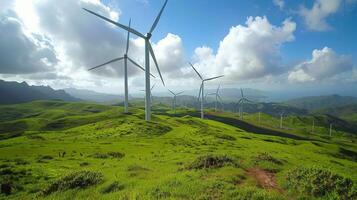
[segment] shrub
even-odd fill
[[[119,191],[124,189],[124,185],[118,182],[119,181],[115,181],[109,185],[105,187],[100,191],[103,193],[110,193]]]
[[[13,186],[11,182],[4,182],[0,184],[0,192],[1,194],[10,195],[13,189]]]
[[[87,166],[90,164],[87,162],[81,162],[79,165],[82,167]]]
[[[218,168],[222,167],[226,165],[230,165],[237,166],[237,165],[233,159],[225,155],[204,155],[206,156],[201,156],[199,157],[188,166],[187,169],[199,169],[214,168]]]
[[[107,153],[96,153],[92,156],[94,156],[94,158],[104,159],[111,158],[115,158],[120,159],[124,157],[125,155],[124,153],[118,152],[109,152]]]
[[[223,134],[217,134],[216,137],[217,138],[231,141],[235,141],[237,139],[234,137],[229,135]]]
[[[94,185],[101,183],[103,180],[103,176],[102,174],[98,172],[84,171],[77,171],[79,172],[74,172],[59,179],[55,181],[51,184],[45,189],[42,192],[43,195],[48,195],[54,192],[59,191],[64,191],[64,190],[80,188],[81,189]]]
[[[343,177],[328,170],[321,169],[317,168],[297,168],[288,172],[286,177],[287,181],[287,187],[291,188],[299,192],[311,195],[315,197],[332,196],[339,196],[339,199],[353,199],[357,198],[357,192],[353,186],[353,182],[351,179]]]
[[[119,158],[119,159],[125,156],[125,154],[120,152],[108,152],[107,154],[113,158]]]
[[[284,163],[283,162],[275,158],[269,154],[265,152],[264,153],[260,153],[257,157],[254,158],[254,163],[256,164],[260,162],[261,161],[265,161],[272,162],[272,163],[280,165]]]

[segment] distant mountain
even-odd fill
[[[67,93],[77,98],[79,98],[87,101],[100,103],[109,104],[115,104],[123,101],[124,100],[124,96],[120,95],[115,95],[111,94],[101,93],[89,90],[81,89],[69,88],[65,88],[67,89],[64,89]],[[129,95],[129,99],[131,99],[131,98]]]
[[[10,104],[27,102],[35,100],[47,100],[56,99],[66,101],[80,101],[80,99],[74,97],[68,94],[63,90],[55,90],[48,86],[31,86],[24,82],[21,83],[17,82],[8,82],[0,79],[0,104]]]
[[[222,99],[226,102],[233,102],[238,101],[238,100],[241,96],[241,92],[240,88],[223,88],[221,87],[219,92]],[[243,88],[244,96],[254,101],[262,101],[267,98],[268,98],[265,91],[258,90],[249,88]],[[186,95],[191,96],[197,98],[198,94],[199,90],[198,92],[199,87],[197,90],[183,90],[184,91],[183,95]],[[165,97],[171,97],[172,95],[168,92],[155,92],[154,90],[153,94],[154,96]],[[208,93],[212,93],[216,92],[216,88],[212,89],[210,89],[206,88],[205,91],[206,95]],[[143,96],[143,93],[135,95],[135,96],[139,97]],[[181,90],[176,90],[178,91],[176,92],[181,91]]]
[[[304,97],[293,99],[284,102],[287,104],[298,108],[300,108],[310,110],[310,111],[324,109],[342,106],[353,104],[357,104],[357,97],[345,96],[334,95],[330,95],[328,96],[314,96]]]
[[[336,107],[333,107],[322,109],[317,110],[316,113],[323,114],[327,114],[339,117],[340,118],[345,120],[350,121],[357,123],[357,104],[351,104],[349,105],[340,106]]]

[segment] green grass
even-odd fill
[[[212,120],[202,120],[196,117],[196,111],[188,109],[179,109],[175,116],[169,109],[162,106],[156,106],[152,122],[144,122],[144,111],[139,108],[130,108],[131,114],[122,114],[122,107],[79,103],[69,103],[57,101],[38,101],[30,103],[6,106],[0,106],[0,136],[0,183],[2,188],[11,190],[9,196],[1,192],[0,199],[297,199],[302,198],[313,199],[337,197],[335,190],[322,196],[315,196],[308,190],[295,187],[287,176],[295,169],[323,168],[334,175],[348,179],[356,186],[357,176],[355,172],[357,167],[355,158],[357,147],[348,134],[343,134],[326,139],[322,133],[300,140],[245,131],[239,127]],[[274,176],[277,186],[270,189],[264,189],[256,178],[250,174],[248,170],[259,168]],[[279,129],[271,125],[279,120],[265,115],[267,127]],[[302,137],[311,134],[288,129],[284,132]],[[219,115],[236,118],[233,113],[220,113]],[[311,179],[303,178],[303,183],[310,184]],[[254,115],[247,117],[247,121],[254,121]],[[296,122],[290,125],[295,126]]]

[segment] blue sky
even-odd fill
[[[282,90],[295,92],[301,94],[320,94],[335,93],[355,95],[357,86],[357,0],[306,0],[302,1],[284,0],[169,0],[161,19],[153,34],[152,43],[162,74],[167,84],[166,88],[160,85],[158,80],[151,80],[159,85],[156,90],[167,91],[167,88],[176,89],[194,89],[193,85],[199,85],[199,79],[188,64],[189,60],[206,77],[224,74],[224,78],[207,84],[207,88],[216,88],[219,83],[224,87],[246,87],[265,90]],[[0,31],[5,37],[0,37],[0,79],[22,81],[35,85],[48,85],[58,89],[71,87],[83,89],[90,88],[99,92],[116,93],[123,90],[123,62],[113,63],[97,70],[90,71],[86,70],[122,55],[125,50],[126,32],[82,10],[84,7],[125,24],[132,18],[132,27],[146,34],[165,0],[45,0],[9,0],[0,2]],[[143,40],[131,35],[129,55],[143,66]],[[144,86],[142,72],[129,65],[129,85],[133,91],[140,91]],[[156,69],[152,66],[152,73],[157,74]]]
[[[206,45],[211,47],[215,50],[217,49],[220,41],[228,32],[230,27],[245,23],[248,16],[266,16],[271,23],[279,26],[283,20],[289,17],[297,23],[297,29],[295,33],[295,41],[290,43],[285,44],[282,48],[283,57],[286,62],[292,62],[309,58],[313,49],[320,48],[327,46],[332,48],[342,54],[351,54],[356,62],[357,48],[357,13],[356,4],[351,4],[343,3],[338,12],[326,18],[333,29],[326,31],[308,31],[297,11],[302,4],[308,7],[312,7],[314,1],[310,0],[302,1],[285,0],[284,10],[279,9],[271,0],[254,0],[250,1],[234,0],[214,1],[216,0],[170,0],[158,27],[153,36],[154,41],[164,37],[169,32],[179,35],[183,40],[186,49],[189,54],[193,54],[194,49],[199,46]],[[133,21],[133,26],[145,33],[150,27],[158,11],[164,1],[158,0],[128,0],[112,1],[104,0],[103,3],[120,9],[121,14],[120,19],[121,22],[127,22],[130,17]]]

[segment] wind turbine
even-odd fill
[[[245,102],[249,102],[251,103],[253,102],[245,97],[244,96],[243,90],[241,89],[240,88],[241,93],[241,97],[238,102],[239,108],[239,115],[242,121],[243,119],[244,112],[243,110],[244,104]]]
[[[175,115],[176,113],[176,97],[179,95],[183,93],[183,91],[178,93],[174,93],[174,92],[168,89],[169,92],[174,96],[173,99],[173,108]]]
[[[215,93],[209,93],[205,96],[210,95],[215,95],[215,112],[217,112],[217,104],[219,101],[222,102],[222,100],[219,94],[220,85],[219,85]],[[221,104],[222,106],[222,103]]]
[[[100,18],[121,28],[132,33],[145,40],[145,91],[146,95],[145,102],[145,120],[150,122],[151,118],[151,108],[150,87],[150,55],[151,55],[162,82],[165,87],[165,84],[160,71],[150,40],[152,33],[156,27],[159,21],[165,7],[168,1],[169,0],[165,0],[165,2],[160,11],[149,31],[146,35],[143,34],[136,30],[132,28],[119,23],[107,18],[87,9],[83,8],[86,11]]]
[[[224,75],[214,77],[210,78],[204,79],[202,77],[199,73],[194,67],[191,63],[189,63],[194,70],[197,74],[201,80],[202,81],[201,84],[200,88],[199,93],[198,99],[200,99],[201,96],[201,119],[204,119],[204,83],[207,81],[213,80],[224,76]]]
[[[117,61],[124,60],[124,86],[125,90],[124,107],[124,112],[127,113],[128,113],[128,80],[127,61],[129,60],[135,66],[144,71],[146,70],[128,56],[129,46],[129,40],[130,32],[128,31],[127,35],[126,48],[125,52],[123,56],[123,57],[116,58],[102,64],[89,69],[88,70],[90,71],[104,66]],[[131,20],[129,20],[129,28],[131,25]]]
[[[151,87],[150,90],[150,101],[152,102],[153,97],[152,92],[152,91],[154,88],[156,84],[155,82]],[[144,92],[147,90],[139,90]],[[146,95],[144,98],[146,102]]]
[[[284,110],[281,114],[280,112],[280,129],[284,128],[283,127],[283,122]]]

